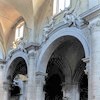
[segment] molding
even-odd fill
[[[6,60],[7,61],[9,61],[13,55],[15,53],[20,51],[27,54],[31,52],[30,56],[32,53],[31,51],[33,50],[34,53],[38,50],[39,50],[40,46],[40,45],[32,42],[28,43],[24,42],[23,39],[18,40],[20,41],[16,41],[18,42],[15,49],[11,49],[8,54]],[[33,55],[34,55],[34,54],[33,54]]]
[[[100,31],[100,17],[97,17],[97,18],[91,21],[89,25],[89,29],[93,32],[92,33],[96,31]]]
[[[40,45],[36,43],[30,42],[30,44],[29,42],[25,48],[26,49],[28,53],[28,57],[30,58],[30,57],[34,59],[36,59],[38,55],[38,50],[40,49]]]
[[[21,16],[17,18],[11,28],[12,29],[16,27],[20,22],[24,21],[24,18]]]
[[[84,71],[87,76],[88,74],[88,69],[89,71],[88,67],[89,69],[90,58],[83,58],[82,61],[86,63],[86,67],[85,65],[86,69]]]
[[[85,12],[79,15],[80,17],[86,19],[86,20],[90,20],[98,16],[99,14],[100,16],[100,5],[96,5],[98,6],[93,7]]]
[[[36,76],[47,76],[47,73],[45,73],[38,71],[37,73],[36,71]]]
[[[42,72],[36,72],[36,82],[40,87],[42,84],[42,87],[45,83],[45,76],[47,76],[47,74]]]
[[[48,25],[45,26],[43,30],[44,31],[43,35],[43,39],[42,43],[46,42],[48,39],[51,33],[58,28],[64,26],[65,25],[67,27],[72,27],[70,26],[76,27],[80,29],[82,26],[90,24],[89,23],[89,22],[79,16],[78,17],[75,13],[71,12],[67,11],[69,10],[65,10],[61,13],[60,14],[60,15],[58,13],[57,19],[54,15],[53,19],[52,17]],[[60,19],[62,20],[58,21],[57,21],[60,16],[62,13],[62,17]]]
[[[40,49],[40,44],[32,42],[29,43],[28,42],[25,46],[25,48],[27,51],[31,51],[29,50],[34,49],[36,51]]]
[[[90,58],[82,58],[82,61],[86,63],[89,63],[90,62]]]
[[[17,48],[15,49],[10,50],[6,58],[6,62],[7,62],[12,58],[13,54],[18,53],[16,52],[22,51],[24,53],[26,53],[26,49],[25,52],[22,50],[24,49],[18,48]]]
[[[51,35],[50,37],[45,43],[45,45],[42,45],[41,52],[39,55],[37,63],[37,71],[39,71],[46,72],[47,64],[48,61],[51,56],[52,52],[56,49],[57,46],[61,44],[64,40],[64,39],[60,39],[61,37],[65,37],[65,39],[66,41],[66,36],[70,36],[69,35],[74,37],[78,39],[83,46],[85,54],[85,57],[89,57],[90,53],[88,43],[83,33],[80,29],[75,28],[77,27],[72,27],[70,28],[62,28],[58,31],[57,29],[57,31],[52,33],[52,37]]]

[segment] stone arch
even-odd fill
[[[27,56],[24,52],[20,51],[16,52],[15,52],[12,56],[10,60],[8,58],[8,61],[5,68],[5,79],[4,80],[5,82],[8,75],[9,70],[12,63],[14,61],[18,58],[22,58],[25,62],[27,67],[28,65],[28,60]],[[28,66],[27,68],[27,73],[28,71]]]
[[[25,92],[26,94],[26,89],[25,85],[26,87],[27,82],[26,84],[27,79],[28,69],[28,61],[27,56],[24,52],[20,51],[17,51],[13,53],[11,59],[10,57],[10,61],[8,58],[8,63],[6,65],[5,72],[4,83],[4,87],[7,92],[7,98],[10,98],[7,100],[14,100],[14,99],[18,100],[22,98],[25,98],[24,93]],[[25,90],[23,93],[24,88],[22,87],[25,87]]]
[[[54,51],[61,43],[65,41],[67,36],[71,36],[75,38],[79,41],[80,41],[80,42],[83,47],[86,59],[87,57],[88,59],[90,51],[89,50],[89,46],[87,41],[82,31],[74,27],[70,27],[72,28],[63,28],[58,31],[57,30],[54,34],[53,32],[52,34],[46,42],[42,47],[41,49],[41,53],[40,53],[37,65],[37,71],[40,71],[41,73],[41,70],[44,74],[46,72],[47,64],[51,56],[51,55]]]

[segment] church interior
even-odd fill
[[[100,40],[100,0],[0,0],[0,100],[100,100],[100,84],[99,86],[100,80]]]

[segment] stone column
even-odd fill
[[[3,99],[3,91],[4,93],[3,86],[3,67],[1,63],[0,65],[0,98]]]
[[[0,99],[5,100],[7,100],[8,96],[8,94],[7,89],[9,88],[5,89],[4,87],[4,83],[3,85],[4,81],[3,83],[4,79],[4,71],[5,61],[1,60],[0,61]],[[6,86],[8,86],[7,84]]]
[[[30,55],[28,55],[29,61],[28,63],[30,64],[26,67],[28,67],[28,78],[27,91],[27,100],[37,100],[35,99],[36,95],[36,87],[35,78],[36,64],[36,51],[34,50],[30,50],[28,54]]]
[[[91,100],[100,100],[100,18],[96,19],[95,20],[91,22],[92,27],[90,28],[92,29],[91,34],[91,60],[92,72],[91,77],[92,75],[91,82],[91,87],[92,85],[91,89],[92,87],[91,92]]]
[[[10,83],[5,81],[4,83],[3,81],[3,90],[4,88],[3,93],[3,99],[1,100],[9,100],[9,93],[10,87]]]
[[[65,84],[67,83],[63,84],[62,88],[63,94],[63,100],[79,100],[79,96],[80,92],[79,94],[78,84]]]
[[[45,91],[44,93],[43,89],[45,82],[45,76],[47,75],[41,72],[37,72],[36,75],[37,75],[36,78],[36,89],[37,87],[36,91],[37,89],[36,94],[36,100],[45,100]]]

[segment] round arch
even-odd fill
[[[27,67],[28,65],[28,60],[27,56],[24,52],[21,51],[15,52],[12,56],[11,58],[6,65],[5,72],[5,80],[4,80],[5,82],[8,75],[8,72],[13,61],[17,59],[18,58],[22,58],[25,62]],[[27,68],[27,73],[28,71],[28,66]]]
[[[83,47],[86,59],[87,57],[88,59],[90,51],[89,50],[89,46],[87,41],[82,31],[74,27],[70,27],[72,28],[63,28],[58,31],[57,31],[53,34],[52,32],[52,34],[46,42],[41,49],[41,53],[40,53],[37,65],[37,71],[41,71],[40,72],[42,71],[44,74],[46,71],[47,65],[50,58],[50,57],[54,51],[61,43],[65,41],[67,36],[71,36],[77,39],[78,40],[79,40]]]

